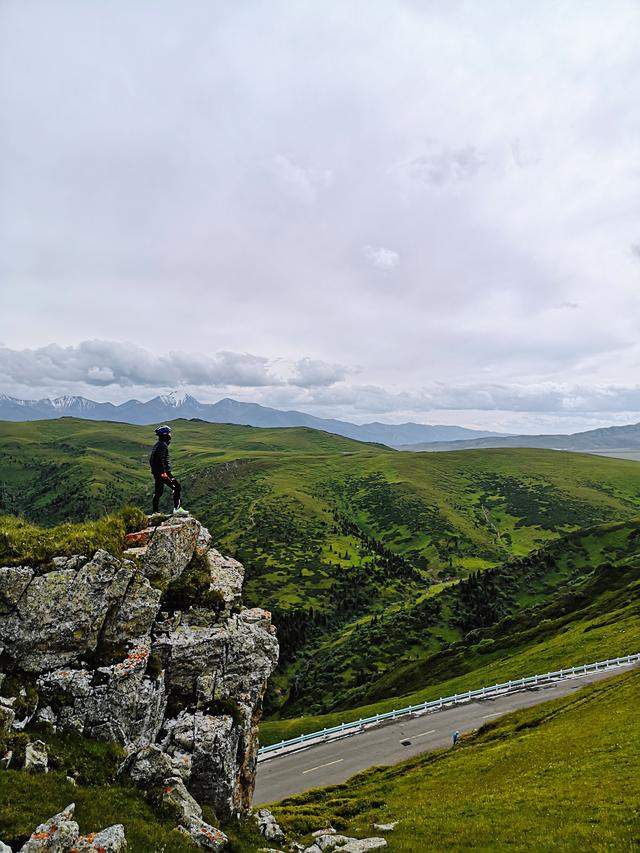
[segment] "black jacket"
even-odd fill
[[[149,462],[153,476],[159,476],[164,473],[171,475],[171,469],[168,444],[158,439],[152,450],[149,460]]]

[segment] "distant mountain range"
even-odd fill
[[[518,435],[479,437],[469,440],[450,440],[430,442],[410,443],[401,447],[402,450],[415,451],[450,451],[491,448],[534,448],[589,452],[606,451],[629,451],[640,450],[640,423],[621,426],[614,426],[570,434],[542,435]]]
[[[376,422],[360,425],[341,420],[320,418],[298,411],[285,411],[226,398],[212,404],[202,403],[190,395],[173,392],[166,395],[158,396],[146,402],[131,400],[118,405],[95,402],[79,396],[65,396],[53,399],[23,400],[0,394],[0,421],[24,421],[73,417],[91,420],[101,420],[140,424],[155,424],[178,418],[190,419],[195,418],[214,423],[227,423],[260,427],[309,427],[365,442],[375,442],[394,447],[402,445],[454,441],[498,436],[502,434],[453,426],[424,425],[415,423],[389,424]]]

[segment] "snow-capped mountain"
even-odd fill
[[[293,410],[285,411],[225,398],[213,404],[202,403],[189,394],[174,391],[143,402],[134,399],[118,405],[92,401],[80,396],[64,396],[53,399],[23,400],[0,394],[0,421],[24,421],[65,417],[123,422],[137,424],[153,424],[179,418],[191,419],[195,418],[214,423],[229,423],[261,427],[310,427],[362,441],[383,443],[390,446],[439,441],[451,441],[499,435],[495,433],[454,426],[438,426],[408,423],[394,425],[375,422],[361,425],[339,420],[319,418],[309,414]]]

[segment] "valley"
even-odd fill
[[[452,650],[472,631],[486,630],[528,607],[541,606],[597,566],[604,553],[576,554],[570,566],[566,549],[573,530],[624,521],[640,514],[640,479],[634,462],[552,451],[516,449],[415,455],[303,428],[263,429],[177,420],[172,454],[174,469],[182,481],[187,505],[212,531],[221,548],[247,565],[246,601],[263,603],[272,610],[281,643],[281,664],[271,681],[266,706],[269,716],[295,719],[302,714],[316,716],[354,708],[453,676]],[[151,499],[147,460],[150,444],[149,428],[134,425],[64,419],[48,421],[0,424],[0,510],[45,524],[94,518],[128,503],[145,508]],[[565,537],[554,552],[553,541]]]

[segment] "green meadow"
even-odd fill
[[[626,460],[540,450],[492,450],[434,454],[404,453],[308,429],[263,429],[180,420],[174,424],[173,468],[184,484],[185,504],[209,527],[219,548],[243,561],[247,570],[245,602],[272,609],[281,644],[281,664],[271,683],[265,709],[271,715],[291,717],[365,704],[391,686],[396,674],[460,641],[475,626],[484,599],[496,602],[481,619],[498,621],[514,608],[545,601],[573,578],[571,567],[545,568],[541,577],[518,587],[487,570],[508,565],[507,573],[529,572],[517,563],[562,537],[582,528],[623,521],[640,514],[640,467]],[[129,503],[147,509],[151,493],[147,459],[154,432],[148,427],[68,419],[0,425],[0,512],[23,516],[20,522],[3,521],[3,528],[31,523],[48,526],[97,520]]]

